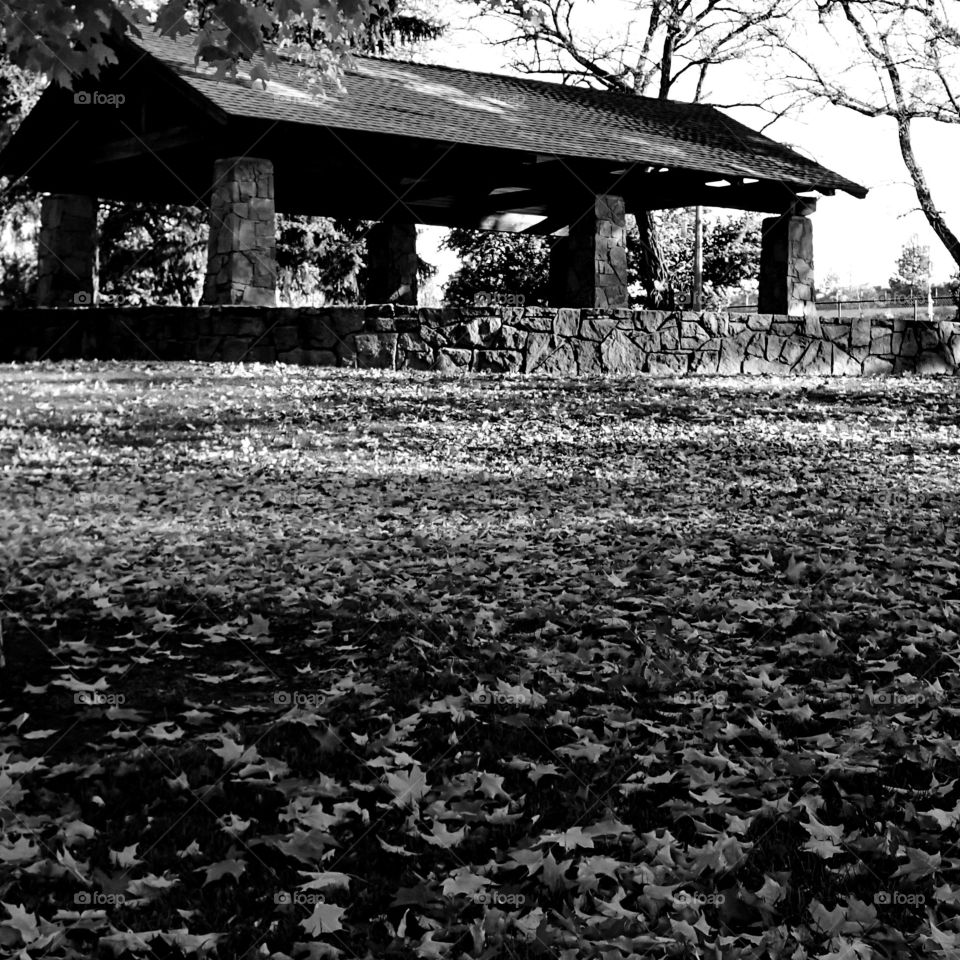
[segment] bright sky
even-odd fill
[[[903,244],[914,234],[931,247],[934,281],[945,280],[956,268],[918,209],[918,203],[899,154],[895,123],[887,118],[868,119],[843,108],[819,105],[802,109],[795,117],[778,121],[766,131],[768,135],[795,148],[829,168],[869,188],[867,199],[859,200],[841,192],[821,199],[814,220],[816,271],[819,279],[835,272],[843,284],[884,284],[893,272]],[[494,24],[480,24],[480,30],[467,24],[465,4],[447,1],[442,3],[440,17],[451,25],[445,38],[424,48],[423,58],[435,63],[488,72],[510,73],[509,56],[489,38],[501,36]],[[936,201],[956,230],[960,232],[960,178],[956,172],[960,146],[960,127],[921,121],[914,123],[914,144]],[[717,102],[756,99],[757,77],[716,74],[714,89],[723,81],[722,94],[709,98]],[[625,6],[620,0],[596,0],[587,6],[595,32],[611,31],[623,22]],[[446,274],[457,266],[452,254],[435,251],[435,244],[444,231],[427,227],[420,238],[423,254]],[[729,109],[730,115],[756,129],[765,124],[764,115],[750,108]]]

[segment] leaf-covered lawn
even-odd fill
[[[472,378],[263,367],[75,363],[0,368],[3,676],[0,721],[0,951],[25,957],[284,957],[829,958],[960,957],[960,789],[959,380],[583,380]]]

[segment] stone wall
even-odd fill
[[[854,375],[910,372],[952,374],[960,372],[960,321],[925,322],[908,319],[845,319],[841,322],[783,316],[561,308],[420,308],[385,305],[364,307],[292,308],[222,307],[162,308],[38,309],[0,312],[4,328],[0,361],[73,358],[218,360],[460,372],[518,372],[569,375],[682,375],[687,373]]]

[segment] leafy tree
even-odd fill
[[[199,208],[149,203],[138,204],[101,201],[98,216],[99,252],[99,281],[101,296],[105,302],[129,305],[192,305],[198,302],[202,288],[207,246],[206,213]]]
[[[451,303],[469,303],[478,292],[522,295],[528,303],[543,302],[549,298],[549,239],[541,236],[484,232],[458,228],[451,230],[443,245],[458,254],[462,265],[447,283],[445,297]],[[720,215],[707,221],[704,231],[704,263],[703,268],[705,304],[714,307],[725,305],[733,291],[758,277],[760,252],[760,217],[754,213],[734,216]],[[665,278],[658,292],[658,302],[665,306],[675,306],[684,301],[692,284],[693,216],[689,209],[656,211],[653,220],[662,251]],[[628,217],[628,275],[632,305],[647,305],[649,301],[643,282],[641,239],[634,217]]]
[[[31,306],[35,300],[36,272],[36,258],[33,244],[39,218],[39,200],[24,180],[13,184],[4,182],[0,195],[0,305],[11,307]],[[5,147],[19,123],[39,98],[44,83],[41,77],[24,72],[0,56],[0,149]]]
[[[224,75],[235,74],[240,63],[259,59],[250,76],[267,78],[267,68],[275,62],[277,44],[287,45],[313,67],[331,68],[338,56],[355,44],[372,18],[379,17],[381,31],[386,30],[391,6],[381,0],[298,0],[269,4],[251,0],[159,0],[122,0],[118,5],[109,0],[6,0],[0,13],[0,30],[8,58],[18,67],[41,74],[68,87],[86,70],[97,76],[103,67],[117,60],[109,42],[111,36],[154,26],[164,35],[175,37],[198,31],[198,54],[203,60],[216,63]]]
[[[896,266],[896,272],[889,280],[890,292],[897,296],[915,297],[926,294],[927,287],[930,281],[931,269],[929,248],[921,243],[915,234],[903,247]]]
[[[548,298],[549,242],[545,237],[454,228],[444,240],[442,246],[457,253],[462,264],[445,286],[445,300],[456,304],[471,303],[476,293],[490,293],[522,296],[527,303],[545,302]]]

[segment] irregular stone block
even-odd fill
[[[798,321],[776,320],[771,323],[771,332],[782,337],[791,337],[796,335],[803,329],[803,325]]]
[[[660,328],[664,320],[664,315],[661,311],[642,310],[634,312],[634,319],[637,326],[642,330],[649,333],[657,332]]]
[[[600,361],[603,372],[615,375],[626,375],[639,373],[643,368],[647,353],[641,349],[630,338],[620,331],[615,331],[600,344]]]
[[[750,314],[746,316],[746,324],[749,329],[756,331],[769,331],[774,321],[774,316],[770,314],[759,314]]]
[[[719,351],[713,351],[701,350],[692,354],[690,365],[690,374],[716,374],[718,371],[720,354]]]
[[[371,332],[395,332],[396,328],[395,323],[395,318],[386,316],[375,316],[367,319],[364,326],[364,329]],[[332,325],[328,324],[332,328]]]
[[[825,322],[821,321],[821,328],[825,338],[835,343],[846,344],[850,334],[850,328],[848,324]]]
[[[864,361],[862,369],[863,376],[872,376],[893,374],[894,364],[892,360],[876,356],[869,356]]]
[[[788,368],[784,365],[774,360],[768,360],[761,356],[746,356],[743,361],[742,370],[743,374],[758,375],[781,375],[788,372]]]
[[[704,342],[710,338],[709,332],[699,322],[683,321],[680,324],[680,331],[681,339],[692,341],[695,343]]]
[[[686,354],[664,353],[652,353],[647,358],[645,372],[652,375],[663,376],[679,375],[687,372],[689,368],[689,358]]]
[[[528,356],[527,366],[531,368],[529,372],[551,375],[568,375],[577,370],[577,360],[570,341],[553,341],[555,345],[554,349],[548,351],[537,359],[532,365]]]
[[[960,365],[960,334],[955,334],[950,338],[949,345],[949,354],[952,360],[955,365]]]
[[[490,349],[480,349],[476,351],[474,369],[479,372],[494,372],[499,373],[520,371],[522,364],[523,357],[519,351]]]
[[[543,308],[528,308],[524,307],[521,318],[516,319],[515,325],[524,329],[549,333],[553,331],[557,309],[548,310]]]
[[[395,365],[398,335],[394,333],[385,333],[381,334],[358,334],[354,336],[354,341],[357,367],[364,369],[393,369]]]
[[[782,353],[784,345],[787,341],[781,336],[774,334],[769,334],[764,338],[765,342],[765,347],[763,355],[766,359],[773,361],[778,361]]]
[[[794,339],[785,339],[783,342],[779,359],[784,364],[789,368],[793,368],[801,359],[806,349],[806,344]]]
[[[488,342],[490,347],[499,349],[516,350],[522,350],[523,347],[529,334],[514,326],[502,325],[494,334],[489,337]]]
[[[834,345],[832,364],[832,374],[835,376],[860,376],[862,371],[862,364],[845,351]]]
[[[580,321],[580,314],[579,310],[572,308],[559,308],[554,323],[553,331],[557,337],[573,337],[577,335],[579,331]]]
[[[470,370],[473,351],[468,349],[450,348],[443,348],[438,351],[437,358],[437,369],[446,373],[464,373]]]
[[[680,344],[679,329],[674,321],[671,326],[667,326],[662,328],[659,333],[661,350],[665,351],[680,350]]]
[[[250,338],[231,337],[227,337],[223,342],[220,352],[220,359],[225,362],[239,362],[246,359],[252,342]]]
[[[276,349],[280,353],[295,349],[299,343],[299,337],[297,329],[291,325],[279,325],[272,330],[273,343]]]
[[[531,332],[527,336],[523,370],[524,374],[531,372],[541,360],[555,348],[553,338],[550,334],[539,332]]]
[[[742,367],[744,356],[744,350],[743,346],[733,341],[725,339],[722,344],[720,354],[718,366],[718,373],[722,375],[733,375],[740,374]]]
[[[809,375],[818,376],[829,376],[832,371],[833,344],[828,341],[813,341],[795,368],[799,372]]]
[[[599,344],[595,342],[576,339],[569,342],[572,347],[577,366],[576,371],[578,376],[600,376],[603,372]]]
[[[328,316],[328,324],[338,338],[345,339],[348,335],[363,331],[365,320],[365,312],[363,308],[357,307],[335,307],[330,309]]]
[[[432,354],[431,346],[425,342],[422,337],[415,334],[404,333],[399,335],[398,344],[398,349],[405,354],[415,353],[420,354]]]
[[[953,372],[953,368],[939,351],[928,351],[922,353],[916,357],[914,367],[915,373],[926,375],[945,375]]]
[[[823,333],[819,317],[814,314],[806,313],[803,317],[803,330],[805,335],[811,337],[819,339],[823,337]]]
[[[586,316],[581,319],[579,334],[582,338],[594,341],[601,341],[614,332],[617,326],[617,321],[606,318],[598,318]]]
[[[872,326],[870,318],[857,317],[852,320],[850,327],[851,336],[850,343],[853,347],[870,345],[872,337]]]

